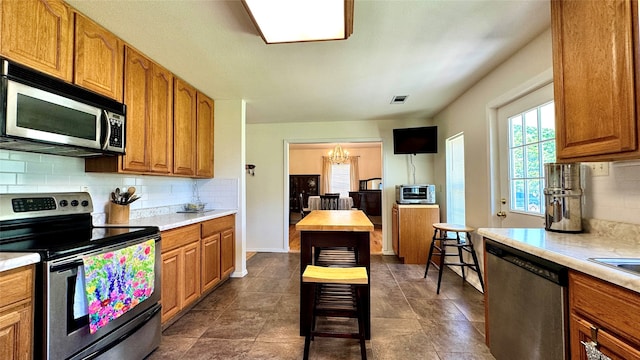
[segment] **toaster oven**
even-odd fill
[[[427,184],[417,184],[415,185],[396,185],[396,202],[400,204],[436,204],[435,193],[435,185]]]

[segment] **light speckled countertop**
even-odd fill
[[[173,213],[140,218],[130,220],[128,224],[119,224],[117,225],[134,226],[158,226],[161,232],[163,231],[196,223],[237,213],[237,210],[234,209],[230,210],[216,210],[200,213]]]
[[[498,242],[590,275],[634,291],[640,293],[640,276],[629,272],[588,260],[590,258],[640,258],[640,245],[637,240],[632,237],[611,238],[599,236],[592,234],[575,234],[551,232],[536,228],[529,229],[511,228],[479,228],[478,234]]]
[[[17,268],[23,266],[29,265],[40,262],[40,255],[37,253],[4,253],[0,252],[0,272],[9,270]]]

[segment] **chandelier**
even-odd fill
[[[337,144],[333,150],[329,151],[329,152],[328,156],[331,163],[336,164],[342,164],[348,162],[349,158],[349,152],[345,150],[343,150],[340,144]]]

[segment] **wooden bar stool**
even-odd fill
[[[365,313],[362,300],[362,294],[369,285],[369,280],[366,267],[327,267],[307,265],[302,276],[303,283],[313,283],[315,295],[314,299],[312,319],[309,330],[305,337],[304,360],[309,358],[310,341],[316,336],[325,337],[350,338],[359,339],[362,359],[366,360],[365,331]],[[318,330],[316,328],[316,319],[319,316],[356,318],[358,323],[358,333],[340,333]]]
[[[439,294],[443,269],[445,265],[454,266],[461,266],[463,281],[466,279],[465,274],[465,266],[477,273],[482,290],[484,291],[484,286],[482,278],[476,253],[475,253],[470,233],[476,229],[467,226],[454,224],[442,223],[433,223],[434,233],[431,244],[425,270],[424,278],[426,278],[434,251],[434,249],[438,250],[440,255],[437,294]],[[466,263],[462,255],[464,250],[472,255],[473,263]],[[446,256],[458,256],[459,262],[445,262]],[[446,253],[446,247],[453,247],[457,248],[457,253]],[[460,234],[462,232],[466,233],[466,238],[464,242],[461,241]],[[448,232],[455,233],[455,238],[448,237]],[[439,247],[435,242],[439,241]]]

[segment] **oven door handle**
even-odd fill
[[[80,259],[78,259],[71,262],[58,265],[52,266],[50,271],[53,272],[60,272],[70,270],[84,265],[83,261]]]
[[[161,310],[161,305],[157,304],[155,308],[152,312],[148,313],[140,323],[133,329],[124,334],[110,344],[106,347],[99,349],[83,358],[83,360],[87,360],[94,359],[100,355],[108,351],[119,344],[131,335],[136,332],[142,327],[153,317]]]

